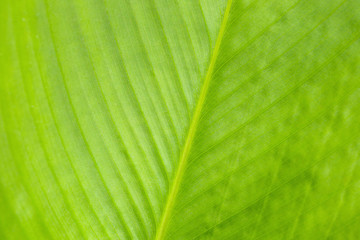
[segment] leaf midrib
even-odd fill
[[[219,52],[229,16],[232,3],[232,0],[228,0],[227,4],[220,28],[215,45],[212,55],[211,54],[210,62],[200,94],[192,119],[190,125],[187,137],[184,146],[183,150],[180,156],[179,163],[176,173],[175,177],[172,184],[159,226],[156,232],[155,240],[162,240],[165,238],[168,225],[170,221],[173,209],[181,183],[186,167],[188,159],[192,145],[199,122],[202,111],[207,95],[210,84],[214,71],[215,65]]]

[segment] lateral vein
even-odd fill
[[[213,74],[215,65],[219,52],[222,40],[225,33],[226,27],[227,22],[230,14],[231,4],[232,6],[232,0],[228,0],[227,6],[224,15],[219,32],[212,55],[210,59],[210,62],[200,94],[194,113],[190,126],[188,134],[185,143],[184,148],[180,156],[180,159],[178,167],[166,204],[160,224],[155,237],[155,240],[163,240],[166,235],[166,231],[168,227],[175,202],[179,189],[186,167],[188,159],[192,145],[199,122],[202,111],[206,98],[210,84]]]

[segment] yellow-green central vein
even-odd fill
[[[157,230],[155,240],[162,240],[165,238],[166,232],[171,216],[174,205],[184,173],[186,168],[187,162],[200,118],[203,106],[205,102],[208,91],[213,74],[215,65],[219,52],[222,40],[225,33],[226,26],[230,13],[231,6],[232,4],[232,0],[228,0],[227,6],[224,15],[219,32],[213,52],[211,57],[210,62],[200,94],[190,126],[188,134],[185,143],[184,148],[180,156],[180,159],[177,171],[170,191],[159,227]]]

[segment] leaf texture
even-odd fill
[[[1,0],[0,8],[0,239],[208,239],[358,239],[360,235],[360,35],[360,2],[356,0],[203,0],[197,1],[159,0]]]

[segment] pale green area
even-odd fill
[[[323,239],[360,240],[360,0],[199,0],[0,0],[0,240],[95,239],[198,239],[221,240],[232,239],[259,240]],[[175,179],[179,188],[169,199]],[[229,9],[228,21],[222,25],[227,5]],[[205,101],[197,108],[200,92]],[[214,54],[215,42],[219,43],[218,54]],[[178,167],[181,160],[184,164],[179,174]],[[159,236],[161,227],[165,234]]]

